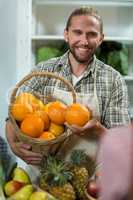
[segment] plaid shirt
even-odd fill
[[[125,82],[120,73],[111,67],[105,64],[99,60],[94,56],[93,61],[89,65],[82,78],[74,87],[76,92],[85,93],[85,94],[94,92],[94,81],[95,69],[96,71],[96,87],[98,100],[99,104],[100,114],[101,118],[100,119],[101,123],[106,127],[109,128],[120,125],[124,125],[129,122],[128,107],[128,99],[127,88]],[[47,61],[39,63],[31,72],[42,72],[44,71],[53,72],[58,75],[63,77],[67,80],[72,84],[72,74],[70,65],[68,61],[68,51],[62,56],[57,58],[53,58]],[[47,86],[55,86],[56,80],[51,78],[43,77],[34,77],[27,82],[25,88],[24,86],[22,90],[29,91],[32,93],[36,92],[42,95],[46,95],[47,91],[46,90]],[[61,89],[68,90],[61,81],[57,86]]]
[[[0,159],[4,166],[4,169],[7,169],[7,166],[8,168],[11,160],[11,155],[9,153],[7,144],[5,140],[1,137],[0,138]]]

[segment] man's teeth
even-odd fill
[[[88,51],[90,49],[86,48],[77,48],[81,51]]]
[[[89,48],[79,47],[79,49],[83,50],[87,50]]]

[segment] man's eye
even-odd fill
[[[86,35],[89,37],[96,37],[97,35],[97,33],[93,32],[91,32]]]
[[[81,33],[81,31],[74,31],[75,36],[76,35],[80,35]]]

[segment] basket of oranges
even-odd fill
[[[45,78],[54,79],[60,81],[67,86],[72,96],[72,102],[75,103],[76,101],[76,95],[74,90],[71,84],[67,80],[52,73],[48,72],[34,72],[24,77],[16,86],[13,90],[11,95],[9,109],[9,117],[15,129],[16,137],[17,135],[18,140],[22,141],[31,145],[33,152],[44,152],[44,155],[46,155],[50,152],[56,152],[62,143],[68,138],[71,133],[71,131],[65,127],[64,122],[65,124],[65,115],[68,105],[54,98],[51,93],[49,96],[40,96],[37,94],[25,92],[19,88],[23,87],[31,79],[38,76],[40,78],[44,77]]]
[[[46,156],[49,152],[54,153],[58,151],[58,150],[67,140],[71,134],[71,131],[64,125],[66,121],[70,125],[74,124],[79,126],[83,126],[91,119],[92,115],[91,111],[90,111],[83,105],[76,103],[76,94],[74,89],[72,85],[65,79],[53,73],[49,72],[35,72],[28,75],[21,80],[12,91],[9,108],[9,117],[15,128],[16,135],[19,140],[24,142],[30,144],[34,152],[43,152]],[[27,85],[27,81],[35,82],[34,78],[38,78],[42,81],[46,81],[45,85],[43,89],[47,86],[47,80],[48,82],[52,79],[55,79],[55,81],[60,81],[67,89],[72,98],[72,103],[68,105],[67,99],[63,99],[59,100],[58,97],[54,97],[54,92],[43,93],[46,95],[41,95],[37,93],[33,93],[25,92],[22,88]]]

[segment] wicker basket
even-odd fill
[[[11,113],[11,106],[13,102],[14,102],[17,95],[18,89],[26,82],[32,78],[36,76],[41,76],[41,77],[45,76],[49,78],[52,78],[57,79],[63,82],[63,84],[65,84],[71,92],[73,101],[73,103],[76,102],[76,94],[73,87],[72,86],[68,81],[63,78],[56,75],[52,73],[48,72],[34,72],[24,77],[16,86],[13,90],[11,95],[9,108],[8,113],[9,113],[9,117],[15,129],[16,137],[17,135],[18,140],[31,145],[32,149],[32,151],[37,152],[44,152],[44,155],[47,155],[49,152],[54,153],[58,150],[64,141],[70,136],[71,132],[69,129],[66,129],[63,134],[62,134],[55,139],[50,141],[36,140],[38,139],[32,138],[22,133],[19,127],[16,122]],[[50,98],[52,102],[52,96],[50,96]],[[42,97],[45,99],[45,96]],[[55,98],[54,99],[55,101]]]

